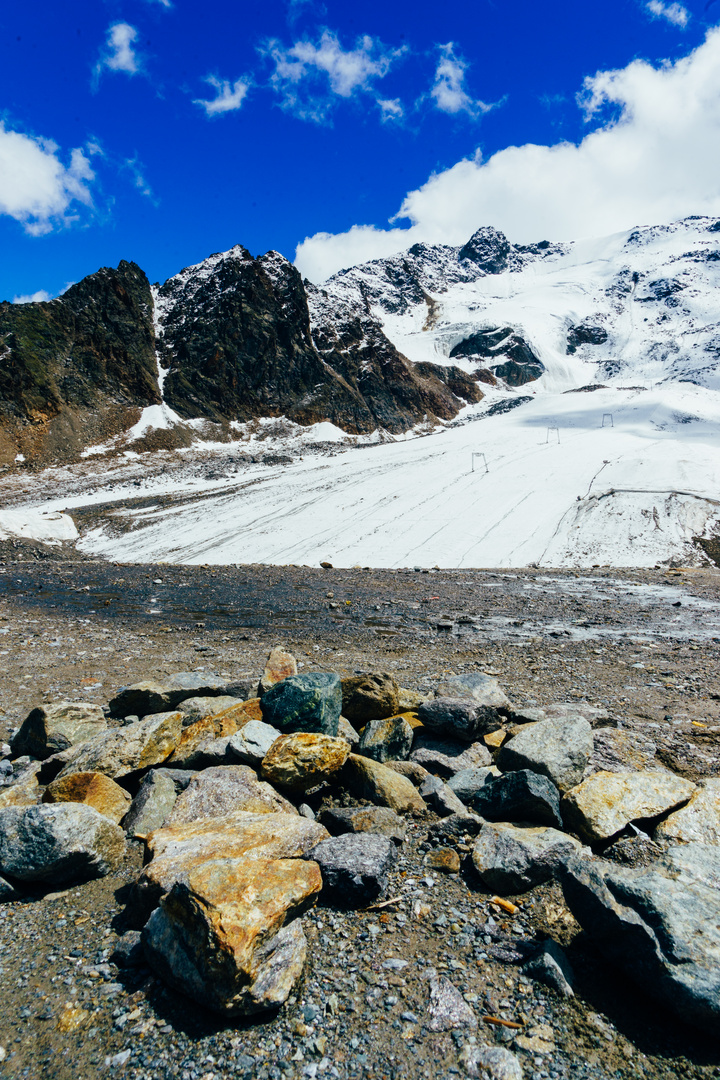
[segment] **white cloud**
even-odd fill
[[[203,107],[208,117],[221,115],[228,112],[239,110],[250,87],[250,80],[246,78],[241,78],[232,83],[226,80],[221,80],[214,76],[208,76],[203,79],[217,91],[217,96],[212,100],[195,99],[193,103]]]
[[[353,49],[344,50],[335,34],[325,29],[317,44],[307,39],[297,42],[287,49],[276,40],[269,42],[264,50],[275,66],[270,82],[280,97],[282,107],[302,119],[322,122],[326,120],[337,98],[350,99],[354,94],[371,91],[375,81],[386,75],[393,61],[404,50],[391,50],[367,35],[360,38]]]
[[[138,37],[138,32],[136,28],[127,23],[119,22],[111,24],[107,32],[107,47],[100,57],[95,67],[95,78],[98,79],[104,69],[117,72],[124,72],[130,75],[137,74],[141,69],[141,62],[134,49],[134,45]]]
[[[381,118],[383,122],[394,120],[401,120],[404,116],[404,109],[400,99],[377,99],[377,104],[381,111]]]
[[[472,116],[489,111],[493,106],[472,99],[465,88],[465,74],[468,66],[466,62],[456,56],[454,50],[454,43],[450,42],[440,47],[441,56],[436,69],[434,82],[429,95],[435,102],[435,107],[440,111],[455,115],[464,111]]]
[[[690,18],[689,12],[682,4],[675,2],[669,3],[665,3],[660,0],[649,0],[646,4],[646,10],[652,15],[657,18],[663,18],[673,24],[682,28],[686,27]]]
[[[88,155],[98,152],[96,147],[78,148],[71,151],[69,164],[65,166],[58,155],[59,149],[55,142],[9,130],[0,122],[0,213],[14,218],[32,235],[40,235],[51,231],[55,225],[68,223],[74,219],[70,212],[73,202],[92,206],[89,184],[95,177]]]
[[[45,302],[49,301],[53,298],[50,293],[45,290],[39,290],[32,294],[15,295],[12,302],[16,304],[25,304],[30,303]]]
[[[388,255],[418,242],[461,244],[481,225],[492,225],[506,232],[512,241],[566,240],[606,234],[646,223],[668,222],[691,214],[720,215],[720,27],[710,30],[704,43],[682,60],[658,67],[636,60],[623,69],[599,73],[586,80],[580,102],[594,128],[580,144],[532,145],[505,148],[484,161],[480,153],[430,177],[421,187],[408,193],[392,223],[407,218],[410,228],[381,229],[359,225],[340,235],[322,233],[306,239],[297,249],[296,260],[301,272],[315,282],[361,260]],[[607,110],[613,110],[614,119],[600,119]]]

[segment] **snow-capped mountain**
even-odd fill
[[[645,565],[703,560],[720,529],[720,220],[697,218],[570,244],[513,245],[496,229],[480,228],[463,247],[416,245],[407,252],[342,271],[320,286],[303,281],[289,262],[273,251],[256,260],[240,246],[210,258],[151,290],[138,267],[128,263],[80,282],[81,293],[43,305],[1,305],[0,314],[6,454],[43,441],[36,433],[81,415],[86,397],[98,409],[104,347],[113,416],[128,415],[134,393],[118,375],[126,354],[137,387],[132,425],[83,450],[84,463],[63,471],[63,498],[54,498],[52,469],[37,480],[35,509],[49,512],[105,502],[105,518],[79,541],[87,550],[129,560],[312,562],[328,558],[337,565]],[[33,418],[51,338],[54,418]],[[79,355],[93,360],[92,394],[68,374]],[[191,465],[209,455],[220,463],[208,473]],[[8,377],[17,356],[26,364],[22,379]],[[155,470],[153,451],[166,455]]]

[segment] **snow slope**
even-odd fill
[[[573,566],[696,563],[704,559],[692,538],[720,535],[720,221],[702,218],[561,246],[504,249],[481,264],[460,258],[460,249],[418,246],[399,256],[354,268],[327,281],[309,305],[341,305],[372,313],[396,347],[412,360],[456,365],[471,373],[503,356],[449,355],[479,331],[509,328],[526,341],[545,368],[541,378],[513,388],[501,382],[451,423],[420,428],[393,439],[379,432],[376,445],[355,445],[334,427],[332,452],[303,456],[303,440],[286,439],[281,448],[295,454],[292,464],[262,465],[246,459],[204,480],[173,464],[150,480],[106,486],[89,501],[107,503],[104,520],[81,538],[83,550],[127,561],[311,563],[326,559],[339,566]],[[88,504],[87,495],[45,501],[39,509],[48,511]],[[225,444],[214,449],[228,466],[238,451]]]

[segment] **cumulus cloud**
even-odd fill
[[[649,0],[646,4],[646,9],[654,18],[662,18],[677,26],[684,29],[687,25],[690,17],[689,13],[683,5],[677,2],[665,3],[660,0]]]
[[[480,224],[501,228],[515,242],[574,239],[611,233],[642,224],[666,222],[692,214],[720,215],[720,28],[714,27],[696,50],[675,63],[656,66],[636,60],[623,69],[598,73],[585,81],[579,104],[593,128],[579,144],[509,146],[483,161],[480,153],[430,177],[421,187],[408,193],[390,224],[405,220],[410,227],[382,229],[359,224],[343,234],[319,233],[299,245],[295,259],[303,275],[319,282],[342,267],[402,250],[416,242],[462,244]]]
[[[488,111],[493,107],[479,100],[473,100],[465,88],[465,74],[468,66],[466,62],[455,55],[455,47],[452,41],[440,47],[441,56],[436,69],[434,82],[429,94],[438,110],[453,115],[464,112],[474,117]]]
[[[287,49],[277,40],[270,41],[263,50],[275,66],[269,82],[279,96],[282,107],[299,118],[322,123],[326,121],[338,98],[348,99],[359,93],[370,93],[373,89],[375,82],[386,75],[393,61],[404,50],[390,50],[368,35],[359,38],[353,49],[343,49],[338,37],[329,30],[325,30],[317,43],[307,39],[295,43]]]
[[[222,80],[211,75],[203,79],[216,90],[216,97],[210,100],[200,99],[195,99],[193,103],[203,108],[208,117],[217,116],[240,109],[250,87],[250,80],[246,78],[240,78],[231,84],[228,80]]]
[[[92,206],[92,199],[89,185],[96,178],[90,163],[90,156],[98,152],[95,146],[73,149],[68,164],[64,164],[59,155],[59,147],[51,140],[29,136],[20,132],[9,130],[0,121],[0,213],[11,217],[22,224],[26,232],[32,235],[40,235],[51,231],[56,225],[68,223],[76,218],[71,209],[74,203]]]
[[[118,22],[111,25],[107,32],[106,47],[102,53],[95,67],[95,79],[97,80],[105,69],[116,72],[124,72],[130,75],[137,74],[141,69],[141,62],[135,50],[134,45],[138,37],[138,30],[128,23]]]
[[[16,304],[22,304],[42,302],[46,302],[54,298],[45,290],[39,290],[34,293],[30,294],[15,295],[12,302]]]
[[[394,120],[396,121],[401,120],[404,116],[404,109],[400,99],[377,99],[377,104],[381,112],[381,118],[383,122]]]

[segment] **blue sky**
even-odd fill
[[[720,212],[720,0],[603,0],[595,3],[482,0],[459,4],[367,0],[361,5],[310,0],[238,2],[175,0],[39,0],[29,7],[6,4],[0,18],[0,299],[59,293],[68,283],[123,258],[136,260],[154,281],[239,242],[258,255],[273,247],[293,259],[316,281],[339,267],[423,240],[459,243],[481,224],[496,224],[515,240],[570,238],[697,212]]]

